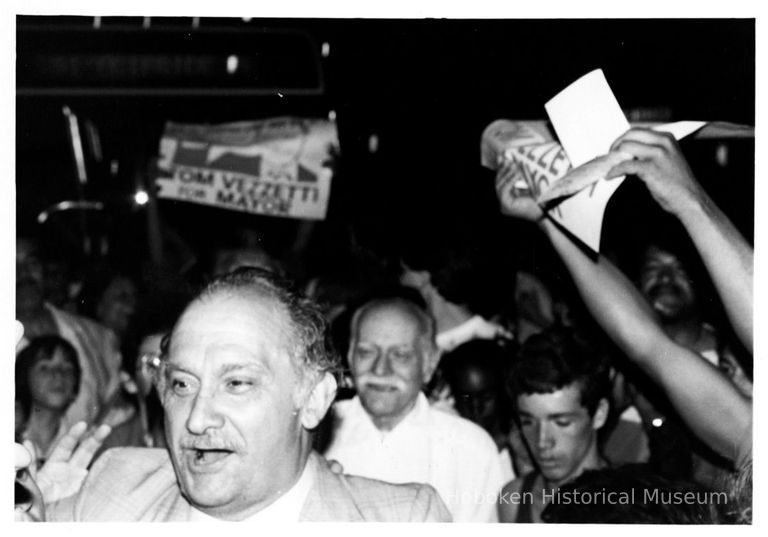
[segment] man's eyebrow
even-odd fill
[[[562,412],[560,413],[556,413],[548,414],[547,416],[549,419],[568,418],[576,417],[579,413],[577,412]]]
[[[164,369],[165,374],[169,374],[173,372],[180,372],[191,375],[196,376],[193,372],[187,369],[182,367],[178,364],[166,361]]]
[[[548,414],[546,416],[547,419],[555,419],[567,417],[575,417],[580,414],[577,412],[562,412],[558,413],[554,413]],[[533,417],[533,415],[527,412],[523,411],[518,411],[518,415],[526,417]]]
[[[231,363],[223,364],[216,369],[216,373],[220,376],[235,371],[246,370],[253,371],[259,374],[264,374],[266,375],[271,374],[271,369],[268,367],[259,363],[250,362],[246,363]]]

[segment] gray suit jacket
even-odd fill
[[[168,453],[165,449],[135,448],[116,448],[107,451],[96,461],[81,489],[76,495],[46,507],[47,521],[185,521],[189,519],[191,506],[181,493]],[[416,484],[396,485],[360,477],[334,474],[327,467],[326,460],[313,452],[311,456],[317,458],[315,480],[302,509],[300,519],[304,521],[349,521],[446,522],[451,520],[451,516],[436,491],[429,485]]]

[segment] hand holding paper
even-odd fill
[[[607,179],[628,175],[635,175],[643,181],[656,201],[665,210],[677,216],[702,198],[702,190],[681,152],[673,135],[644,129],[631,129],[615,141],[611,148],[612,153],[627,154],[632,156],[633,160],[625,160],[614,166],[607,174]]]
[[[559,139],[558,143],[541,122],[496,120],[483,131],[481,143],[481,161],[484,166],[498,171],[495,188],[504,213],[531,220],[539,219],[541,214],[530,205],[533,200],[551,217],[594,251],[598,251],[606,205],[623,180],[623,175],[616,173],[611,181],[606,181],[608,172],[629,169],[615,167],[625,160],[633,170],[635,154],[618,147],[609,152],[612,142],[625,134],[630,126],[600,69],[584,75],[544,105]],[[679,139],[705,126],[704,122],[683,121],[653,127],[656,132],[666,132]],[[669,192],[665,198],[663,189],[657,193],[669,201],[688,198]],[[521,195],[525,188],[530,191],[527,197]]]
[[[505,161],[497,171],[496,184],[506,186],[498,190],[501,201],[502,212],[506,215],[532,221],[537,221],[543,217],[543,211],[533,196],[533,192],[526,184],[518,163],[514,161]]]

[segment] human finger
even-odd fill
[[[87,468],[91,462],[95,453],[99,449],[106,438],[111,432],[111,427],[107,425],[100,425],[89,437],[82,441],[70,459],[70,464],[76,467]]]
[[[668,150],[664,146],[629,140],[624,140],[614,147],[612,152],[620,152],[632,157],[639,159],[655,160],[659,160],[663,158],[668,154]]]
[[[612,167],[607,173],[605,178],[608,180],[627,175],[643,176],[644,172],[648,171],[649,163],[645,161],[632,159],[624,161]]]
[[[35,480],[36,477],[37,467],[35,463],[37,455],[37,451],[34,445],[30,440],[27,439],[22,442],[23,447],[32,455],[32,460],[30,464],[27,469]]]
[[[663,147],[668,147],[676,142],[674,138],[670,133],[656,131],[644,128],[635,127],[627,131],[616,139],[611,146],[610,151],[616,150],[619,145],[624,142],[634,142],[651,145],[657,145]]]
[[[15,454],[14,458],[15,462],[15,470],[17,471],[21,469],[26,468],[31,465],[32,461],[32,455],[28,449],[21,444],[17,443],[15,445]]]
[[[18,320],[14,320],[15,332],[15,344],[18,346],[22,339],[24,334],[24,328],[23,324],[19,321]]]
[[[80,440],[87,428],[87,424],[83,420],[73,425],[69,430],[57,443],[48,460],[53,462],[64,461],[68,461],[72,455]]]

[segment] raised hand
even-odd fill
[[[543,212],[534,199],[532,192],[527,185],[518,164],[513,162],[504,162],[497,172],[495,183],[503,214],[531,221],[539,221],[543,216]]]
[[[50,503],[70,496],[78,492],[87,474],[87,469],[92,460],[94,455],[111,431],[110,426],[102,425],[86,436],[86,422],[78,422],[58,441],[44,465],[37,471],[35,479],[46,503]]]
[[[705,199],[704,191],[696,180],[675,139],[671,134],[644,129],[635,128],[628,131],[617,139],[611,147],[611,152],[619,152],[634,157],[616,165],[608,172],[607,180],[624,175],[635,175],[645,183],[651,194],[663,209],[678,216],[683,212]]]

